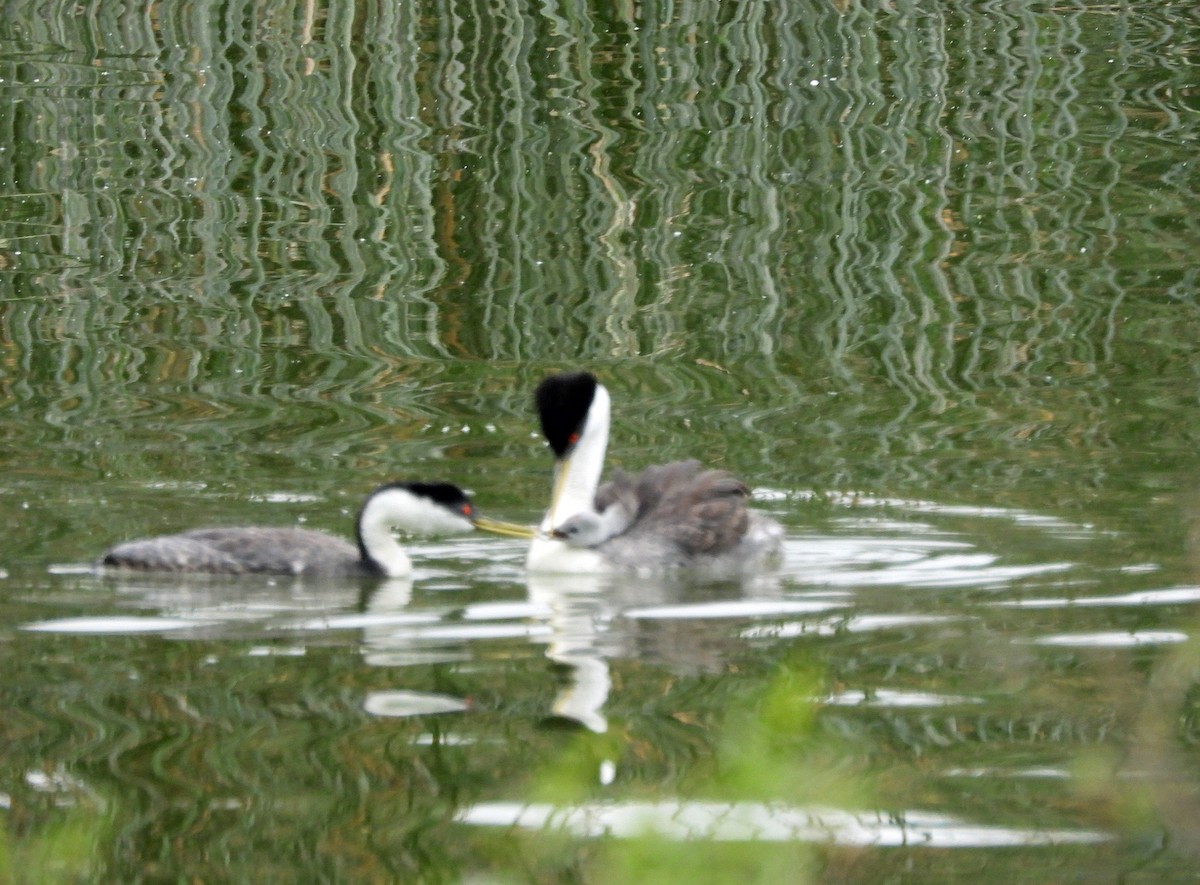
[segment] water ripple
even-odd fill
[[[815,613],[843,607],[846,603],[834,601],[745,600],[730,600],[732,601],[648,607],[636,607],[625,609],[621,615],[634,620],[681,620],[773,618],[788,615]]]
[[[1144,606],[1151,605],[1177,605],[1193,603],[1200,601],[1200,587],[1182,587],[1156,590],[1140,591],[1108,596],[1081,596],[1008,600],[997,601],[990,604],[1001,607],[1039,609],[1044,608]]]
[[[833,636],[842,633],[870,632],[957,623],[972,620],[966,615],[882,614],[862,614],[841,618],[834,618],[814,621],[783,622],[778,624],[758,626],[743,631],[744,638],[792,638],[809,635]]]
[[[934,707],[984,703],[982,698],[954,695],[941,695],[936,693],[885,689],[874,689],[869,692],[854,690],[843,691],[820,699],[821,703],[835,706],[903,708],[908,707]]]
[[[1089,844],[1107,841],[1113,837],[1101,831],[1076,829],[1040,829],[975,823],[952,816],[909,809],[895,814],[859,813],[827,808],[809,808],[774,804],[666,801],[662,802],[599,803],[575,806],[560,806],[500,802],[480,803],[460,811],[455,818],[470,825],[560,831],[583,837],[637,838],[652,834],[670,840],[811,841],[842,845],[947,848]]]
[[[212,622],[199,620],[162,617],[97,616],[54,619],[22,625],[22,629],[33,632],[44,632],[74,634],[114,634],[161,633],[195,629],[207,625]]]
[[[1179,631],[1151,630],[1125,632],[1113,631],[1104,631],[1056,634],[1025,639],[1017,639],[1013,642],[1036,645],[1075,648],[1122,648],[1152,645],[1167,645],[1183,643],[1189,639],[1189,634]]]
[[[395,690],[369,692],[363,703],[364,710],[372,715],[391,718],[463,712],[469,709],[470,705],[466,700],[436,693]]]

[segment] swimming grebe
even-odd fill
[[[468,532],[478,528],[501,534],[530,537],[532,530],[479,516],[465,491],[447,482],[393,482],[378,487],[364,501],[355,520],[356,545],[319,531],[287,527],[244,527],[206,528],[124,542],[107,551],[97,563],[103,567],[148,571],[223,574],[269,574],[303,576],[339,576],[408,577],[412,571],[411,560],[391,532],[397,530],[430,535]]]
[[[780,555],[783,532],[777,521],[748,509],[749,488],[725,471],[703,469],[697,460],[682,461],[648,467],[635,477],[618,470],[607,484],[599,485],[610,427],[610,399],[607,391],[591,373],[581,372],[549,376],[539,386],[535,395],[543,432],[555,455],[552,498],[526,559],[531,572],[652,572],[686,569],[718,574],[742,574],[768,568]]]

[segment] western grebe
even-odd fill
[[[531,529],[479,516],[465,491],[447,482],[393,482],[378,487],[364,501],[355,520],[356,545],[323,532],[287,527],[244,527],[206,528],[130,541],[111,548],[97,562],[104,567],[163,572],[225,574],[268,574],[302,576],[359,576],[393,578],[408,577],[412,571],[412,562],[392,534],[394,529],[423,534],[464,533],[478,528],[500,534],[531,538]]]
[[[610,426],[610,400],[607,390],[588,372],[550,375],[536,388],[536,403],[544,434],[556,457],[551,502],[532,543],[526,564],[535,572],[651,572],[681,569],[723,574],[751,573],[770,565],[780,554],[783,531],[777,522],[748,509],[749,488],[725,471],[703,469],[698,461],[682,461],[648,467],[635,477],[617,470],[610,481],[599,486]]]

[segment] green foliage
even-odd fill
[[[65,883],[83,883],[95,881],[103,855],[102,849],[110,829],[110,820],[107,815],[86,806],[78,805],[62,811],[57,811],[29,831],[18,837],[6,828],[0,828],[0,883],[15,885],[45,885]]]
[[[1196,342],[1200,340],[1195,0],[1131,4],[796,2],[483,3],[451,0],[349,4],[248,0],[94,3],[9,4],[0,47],[0,555],[0,793],[13,797],[0,838],[0,880],[429,881],[796,881],[828,874],[825,848],[469,829],[454,814],[484,798],[569,804],[669,799],[936,811],[974,822],[1171,831],[1167,845],[863,851],[862,881],[1133,881],[1147,855],[1161,859],[1146,881],[1194,880],[1195,858],[1175,853],[1194,829],[1200,711],[1189,662],[1093,637],[1196,631],[1186,602],[1074,606],[1074,597],[1194,586],[1200,559]],[[800,634],[753,640],[719,617],[706,627],[621,617],[640,589],[604,610],[602,653],[614,676],[606,735],[545,730],[550,684],[541,614],[522,614],[477,639],[466,605],[523,598],[522,552],[466,540],[422,572],[392,625],[314,628],[326,614],[360,614],[357,598],[219,583],[203,592],[47,572],[51,564],[84,562],[118,538],[206,523],[304,523],[345,534],[363,492],[395,474],[442,476],[470,485],[485,509],[533,520],[548,483],[528,396],[545,371],[583,364],[601,374],[614,394],[613,465],[695,457],[745,476],[789,527],[790,569],[764,597],[805,596],[831,572],[847,611],[901,624],[843,631],[797,617]],[[364,695],[397,687],[469,697],[471,710],[439,731],[418,718],[382,720],[363,712]],[[31,621],[111,616],[193,616],[206,626],[171,634],[28,633]],[[26,807],[23,777],[60,762],[113,804]],[[822,709],[813,701],[844,683],[869,701]],[[909,693],[915,705],[872,703],[886,688]]]
[[[710,758],[695,760],[688,775],[667,782],[685,806],[691,801],[747,803],[762,805],[852,807],[866,799],[866,788],[837,761],[845,756],[838,740],[816,728],[816,715],[825,684],[821,669],[808,654],[798,653],[766,674],[742,676],[736,691],[726,696],[724,709],[705,711],[711,721],[696,752]],[[665,837],[651,818],[641,836],[576,841],[564,833],[539,834],[538,838],[521,837],[541,868],[578,865],[581,881],[600,884],[636,881],[675,882],[805,882],[817,862],[817,848],[806,842],[769,843],[737,839],[728,842],[719,832],[714,839]],[[664,798],[663,784],[621,773],[645,770],[632,755],[657,724],[642,718],[602,735],[582,731],[565,742],[560,752],[537,771],[531,791],[533,798],[562,807]],[[664,697],[657,707],[660,716],[709,682],[707,677],[699,677]],[[611,786],[603,785],[597,775],[604,763],[613,763],[618,780]]]
[[[620,885],[632,882],[663,883],[667,885],[720,885],[724,883],[745,883],[749,885],[803,884],[815,880],[816,851],[812,845],[796,842],[779,844],[752,842],[691,842],[669,841],[648,835],[641,838],[603,843],[587,881],[593,885]]]
[[[763,800],[783,798],[793,802],[828,801],[833,797],[823,795],[823,780],[829,773],[821,754],[820,740],[813,730],[817,697],[822,694],[823,680],[820,673],[808,662],[783,665],[765,685],[739,699],[726,711],[718,745],[719,789],[731,797],[748,797]]]

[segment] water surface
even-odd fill
[[[1200,458],[1196,61],[1200,24],[1191,5],[706,2],[488,7],[442,1],[333,8],[315,4],[44,5],[0,23],[0,481],[0,822],[0,872],[36,881],[959,881],[1192,881],[1200,852],[1195,766]],[[412,581],[371,584],[98,575],[85,566],[116,540],[205,524],[301,524],[346,535],[362,495],[390,477],[454,479],[493,515],[535,522],[550,483],[529,397],[543,374],[576,365],[596,370],[614,395],[613,467],[692,456],[741,474],[788,533],[781,571],[739,584],[655,579],[530,579],[519,543],[485,538],[407,539],[419,568]]]

